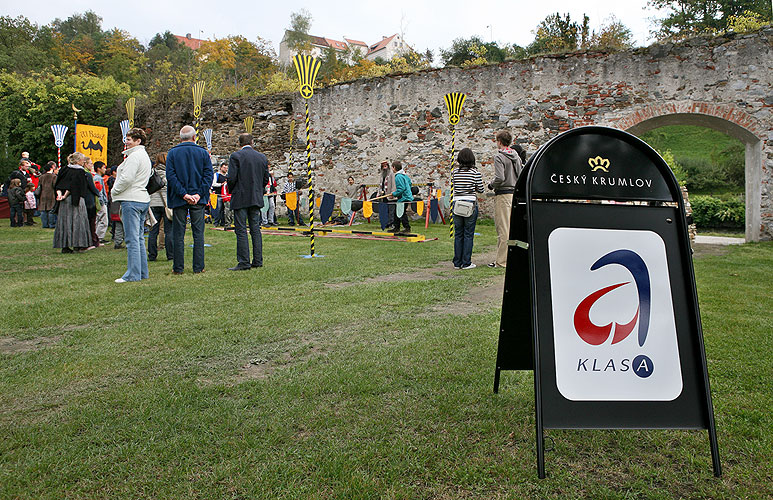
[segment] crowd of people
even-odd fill
[[[42,167],[32,162],[26,152],[2,188],[10,204],[12,227],[35,224],[38,214],[43,228],[54,228],[53,247],[64,253],[85,252],[110,242],[106,239],[108,229],[115,249],[127,248],[127,270],[115,283],[138,281],[149,278],[148,261],[157,261],[161,249],[172,264],[172,273],[180,276],[184,271],[184,234],[189,223],[193,239],[193,273],[204,272],[204,217],[210,215],[215,226],[233,227],[236,237],[236,266],[228,269],[236,271],[263,267],[261,226],[277,226],[277,197],[285,203],[289,225],[305,225],[301,214],[303,181],[289,172],[281,188],[265,155],[254,149],[252,135],[239,135],[239,149],[214,170],[210,153],[195,142],[195,128],[186,125],[180,131],[180,143],[151,160],[145,148],[147,137],[143,129],[133,128],[126,133],[123,163],[111,169],[77,151],[67,157],[67,165],[58,168],[52,160]],[[476,223],[479,213],[478,196],[484,192],[484,182],[471,149],[463,148],[452,171],[454,242],[454,269],[471,269],[477,267],[471,260]],[[525,151],[517,145],[511,147],[512,135],[503,129],[495,135],[497,150],[494,157],[494,178],[487,186],[495,195],[496,257],[489,267],[505,267],[512,200],[516,182],[525,162]],[[381,162],[378,190],[372,197],[386,202],[387,229],[394,233],[411,232],[409,208],[417,192],[400,161]],[[364,186],[350,176],[344,191],[349,200],[359,199],[359,205],[351,204],[347,215],[353,216],[367,196]],[[148,235],[147,248],[144,242],[146,231]]]

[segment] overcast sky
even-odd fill
[[[613,14],[633,32],[636,45],[648,45],[652,41],[649,37],[653,19],[659,13],[646,7],[647,0],[584,0],[555,0],[543,2],[511,2],[488,0],[467,1],[455,0],[438,1],[396,0],[379,2],[328,0],[321,2],[286,1],[252,2],[237,0],[221,3],[212,1],[192,0],[181,2],[134,0],[115,4],[81,0],[60,1],[48,0],[22,0],[4,5],[2,15],[23,15],[38,24],[46,24],[58,17],[64,19],[73,14],[93,10],[103,18],[103,29],[119,28],[127,31],[146,45],[154,34],[168,30],[175,34],[209,39],[231,35],[242,35],[252,40],[259,36],[270,41],[277,52],[285,28],[289,26],[290,14],[304,8],[313,15],[310,34],[341,40],[344,36],[372,44],[383,38],[402,31],[407,42],[420,52],[431,48],[439,61],[439,48],[449,48],[454,38],[477,35],[485,41],[496,40],[500,45],[514,43],[525,46],[533,40],[533,29],[550,13],[569,13],[574,21],[581,22],[583,12],[590,17],[592,29],[596,29]]]

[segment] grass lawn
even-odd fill
[[[3,219],[0,230],[0,498],[49,499],[79,498],[322,499],[359,498],[770,498],[773,494],[773,243],[746,244],[695,259],[724,476],[713,478],[706,431],[548,431],[547,480],[537,480],[534,445],[534,402],[531,372],[504,372],[499,395],[492,392],[500,310],[502,271],[487,268],[496,238],[492,223],[479,224],[472,271],[454,271],[450,264],[452,249],[447,226],[432,226],[425,234],[439,241],[409,243],[317,238],[318,260],[300,259],[310,249],[304,237],[264,236],[264,268],[243,273],[225,270],[236,263],[234,234],[206,229],[206,274],[191,274],[191,249],[187,248],[186,275],[173,277],[168,261],[150,263],[150,279],[141,283],[113,284],[125,269],[125,252],[108,247],[66,256],[51,248],[52,231],[35,228],[11,229]]]

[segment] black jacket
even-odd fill
[[[263,207],[263,197],[269,180],[268,167],[268,161],[265,155],[248,146],[241,149],[231,154],[229,162],[228,178],[227,182],[231,198],[231,210],[252,207]]]

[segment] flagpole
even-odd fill
[[[452,137],[450,163],[451,172],[450,181],[450,195],[449,206],[450,210],[449,217],[449,237],[454,237],[454,213],[453,215],[454,201],[453,170],[455,151],[456,126],[459,122],[462,107],[467,95],[459,92],[454,92],[445,95],[444,98],[449,115],[449,121],[451,128]]]
[[[310,254],[306,257],[311,258],[315,258],[314,209],[314,196],[312,165],[311,156],[311,144],[310,117],[308,101],[313,95],[313,86],[321,63],[308,55],[296,55],[293,59],[296,71],[298,75],[300,87],[299,89],[301,96],[304,100],[305,108],[306,144],[307,168],[307,174],[309,189],[309,209],[311,241],[310,246]]]

